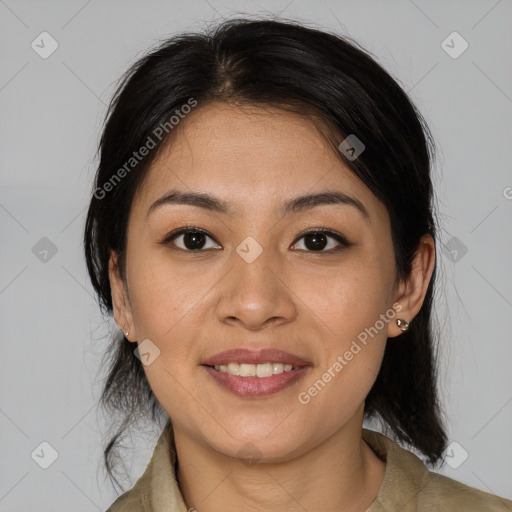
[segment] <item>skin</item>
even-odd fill
[[[194,507],[200,512],[280,510],[364,511],[376,497],[387,467],[361,438],[365,398],[376,380],[387,340],[403,333],[394,319],[412,320],[421,307],[434,266],[435,246],[429,234],[422,237],[409,279],[397,282],[389,216],[385,207],[327,145],[313,124],[304,117],[272,109],[238,108],[221,102],[198,107],[182,121],[172,143],[154,162],[131,208],[128,229],[126,282],[120,277],[116,252],[112,252],[109,269],[116,322],[134,343],[149,339],[160,349],[160,355],[144,369],[155,395],[173,421],[179,463],[178,478],[187,507]],[[266,398],[241,398],[220,387],[200,365],[206,359],[221,351],[241,347],[252,349],[277,348],[298,355],[313,365],[299,382]],[[298,394],[312,386],[363,331],[396,303],[403,309],[305,406],[297,400]],[[362,202],[368,213],[368,219],[351,205],[329,204],[283,216],[280,212],[281,204],[294,196],[327,190],[338,190]],[[165,204],[146,217],[151,204],[171,189],[210,193],[230,203],[234,216],[208,211],[193,205]],[[336,252],[328,251],[341,245],[328,235],[325,247],[315,251],[302,235],[302,230],[324,226],[344,235],[353,244]],[[186,248],[183,234],[166,245],[159,244],[170,231],[189,225],[205,229],[213,238],[206,237],[201,252]],[[248,264],[235,250],[248,235],[256,240],[264,250],[254,262]],[[238,452],[249,444],[256,446],[260,458],[255,464],[245,464]]]

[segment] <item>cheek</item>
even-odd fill
[[[294,291],[313,313],[320,327],[336,347],[341,349],[361,332],[370,327],[390,308],[394,278],[394,266],[393,255],[362,248],[354,252],[338,266],[330,267],[328,274],[324,271],[315,273],[309,272],[297,273],[293,287]],[[307,274],[308,278],[300,277]]]
[[[363,251],[348,260],[346,265],[332,272],[329,278],[322,280],[322,286],[304,286],[299,293],[309,298],[307,304],[314,313],[319,334],[322,339],[321,348],[318,352],[319,358],[317,370],[299,391],[303,393],[301,402],[310,408],[312,415],[325,413],[325,408],[330,408],[332,416],[328,423],[332,425],[343,423],[364,400],[378,375],[387,340],[387,328],[390,322],[394,321],[395,311],[390,309],[389,300],[393,286],[394,266],[393,255],[383,254],[378,255],[376,251]]]
[[[318,365],[311,377],[301,387],[297,394],[297,401],[304,406],[311,417],[322,417],[326,418],[321,427],[326,435],[348,421],[361,406],[372,387],[379,372],[387,341],[387,325],[392,319],[392,315],[386,316],[385,302],[374,286],[367,294],[357,293],[357,289],[347,285],[343,292],[338,294],[335,307],[326,302],[326,308],[331,308],[330,312],[326,310],[324,322],[320,324],[322,340],[318,352]],[[324,328],[329,321],[329,328]],[[383,314],[386,320],[381,320]]]
[[[216,275],[211,275],[207,272],[194,272],[189,270],[183,265],[172,264],[170,258],[162,251],[147,252],[147,254],[141,251],[132,259],[129,278],[134,320],[138,335],[164,341],[172,336],[175,327],[179,329],[179,324],[186,323],[188,316],[197,315],[201,301],[216,281]]]
[[[202,332],[201,326],[206,322],[205,313],[201,307],[207,293],[218,279],[218,274],[210,275],[206,272],[196,272],[184,271],[183,266],[172,265],[164,254],[156,254],[161,251],[150,252],[138,251],[131,260],[129,270],[130,295],[134,320],[138,341],[149,339],[157,348],[152,350],[159,354],[152,363],[144,366],[145,373],[156,396],[169,412],[178,408],[182,411],[190,401],[190,396],[200,395],[188,373],[194,364],[194,347]]]
[[[361,351],[353,355],[349,362],[342,354],[338,354],[331,360],[331,364],[323,368],[300,390],[300,394],[297,399],[306,421],[315,423],[314,418],[323,418],[321,423],[314,428],[321,437],[327,436],[338,430],[341,425],[345,425],[358,411],[362,412],[363,404],[377,377],[381,362],[384,349],[384,344],[377,342],[370,347],[361,347]]]

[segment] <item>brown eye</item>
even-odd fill
[[[303,233],[299,240],[304,239],[303,246],[305,247],[301,247],[297,250],[305,250],[309,252],[332,252],[341,250],[351,245],[343,235],[324,228],[312,228]],[[334,240],[334,241],[329,243],[329,239]],[[327,246],[328,250],[324,250]]]
[[[200,251],[204,249],[219,248],[221,246],[213,247],[208,247],[206,246],[208,239],[213,240],[213,238],[205,231],[199,228],[190,227],[171,232],[161,243],[164,245],[168,245],[172,242],[178,249],[191,252],[196,251]],[[178,239],[178,243],[174,241]]]

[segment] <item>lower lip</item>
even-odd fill
[[[223,372],[216,370],[212,367],[203,365],[203,367],[214,379],[219,384],[226,389],[239,396],[250,397],[264,397],[278,392],[291,385],[304,376],[309,367],[308,365],[297,369],[268,377],[242,377]]]

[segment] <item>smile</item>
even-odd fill
[[[209,375],[214,383],[233,394],[241,397],[250,398],[263,398],[279,392],[291,386],[304,377],[312,368],[308,364],[307,366],[295,367],[289,364],[275,363],[247,364],[230,363],[226,365],[211,366],[205,365],[201,366]]]
[[[213,366],[215,370],[233,375],[244,377],[255,377],[264,378],[291,371],[295,368],[290,364],[284,364],[275,362],[273,363],[268,362],[268,363],[253,364],[237,363],[232,363]]]

